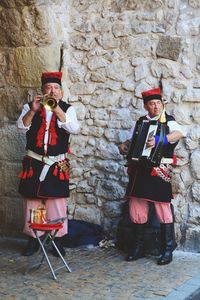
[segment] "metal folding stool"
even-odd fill
[[[71,271],[69,267],[64,258],[60,252],[54,240],[58,231],[63,227],[63,223],[48,224],[42,224],[32,223],[31,222],[30,227],[33,231],[38,241],[40,246],[40,250],[43,252],[43,256],[40,262],[31,266],[27,272],[28,272],[32,269],[38,266],[37,268],[40,268],[45,258],[54,280],[58,280],[57,279],[55,272],[59,270],[59,269],[66,268],[70,273]],[[53,245],[55,248],[59,256],[63,263],[63,266],[53,269],[52,265],[48,256],[48,249],[50,245]],[[44,236],[42,236],[43,239],[39,238],[38,231],[43,231],[45,232]],[[48,239],[50,240],[50,244],[49,243],[47,249],[45,249],[45,246]],[[52,234],[53,230],[55,232]]]

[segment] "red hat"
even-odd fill
[[[143,98],[144,104],[151,100],[156,99],[162,100],[161,92],[160,88],[154,88],[156,89],[147,90],[149,91],[142,92],[142,96]]]
[[[47,83],[57,83],[61,85],[62,72],[43,72],[41,78],[42,85],[46,84]]]

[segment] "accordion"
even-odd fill
[[[163,124],[157,121],[143,120],[138,120],[136,123],[135,129],[132,136],[131,142],[127,156],[128,164],[133,163],[137,163],[141,161],[142,160],[147,162],[152,166],[159,166],[163,155],[164,145],[164,140],[166,133],[166,124]],[[147,140],[155,136],[156,135],[160,136],[159,137],[157,145],[153,148],[147,147]]]

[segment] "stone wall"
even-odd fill
[[[20,168],[20,161],[24,153],[24,136],[18,133],[14,125],[22,106],[40,87],[40,75],[42,71],[58,69],[60,58],[60,49],[63,48],[63,65],[65,98],[76,108],[81,127],[80,135],[71,138],[72,162],[71,196],[68,202],[69,217],[97,223],[114,234],[120,216],[124,193],[128,178],[126,174],[125,162],[118,152],[118,144],[126,139],[133,120],[144,114],[141,98],[141,91],[158,86],[159,77],[163,75],[164,98],[168,101],[167,110],[174,115],[183,128],[186,138],[180,142],[177,148],[178,165],[174,170],[173,179],[174,203],[176,215],[176,230],[180,248],[192,251],[200,251],[200,207],[199,203],[200,185],[200,151],[199,147],[200,127],[200,57],[199,53],[200,39],[200,0],[181,1],[177,0],[98,0],[73,0],[69,1],[49,0],[2,0],[0,6],[0,26],[2,33],[0,44],[0,70],[1,124],[0,132],[2,139],[2,145],[0,149],[1,184],[0,193],[0,216],[3,223],[0,228],[2,233],[20,231],[22,224],[22,199],[17,193],[18,175]]]

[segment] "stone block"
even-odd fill
[[[195,9],[196,9],[200,8],[200,1],[198,0],[190,0],[188,1],[189,5],[190,6]]]
[[[74,83],[70,88],[70,92],[74,95],[88,95],[93,94],[94,90],[95,92],[96,85],[93,83]]]
[[[87,63],[88,68],[92,71],[96,70],[100,68],[106,67],[108,65],[108,61],[102,57],[94,56],[95,57],[91,57],[88,61],[88,65]]]
[[[98,42],[103,48],[103,49],[107,50],[112,49],[119,48],[120,44],[120,40],[115,38],[111,33],[105,33],[104,35],[100,35],[96,38]]]
[[[0,12],[0,27],[4,29],[1,32],[1,38],[0,45],[3,46],[13,47],[29,46],[27,47],[34,46],[40,44],[44,45],[53,42],[54,38],[59,35],[61,31],[57,30],[57,26],[55,26],[55,12],[52,10],[50,5],[48,6],[45,4],[45,10],[43,6],[32,5],[28,5],[20,4],[13,5],[8,9],[2,9]],[[36,4],[35,1],[31,4]],[[54,19],[54,22],[51,21]]]
[[[35,47],[19,47],[15,49],[15,60],[17,65],[20,85],[23,87],[41,87],[41,72],[58,70],[58,68],[60,61],[60,45],[52,45],[54,46],[40,47],[41,48]]]
[[[71,46],[78,50],[87,51],[91,50],[95,48],[96,44],[94,37],[90,36],[86,36],[78,34],[72,36],[70,42]]]
[[[200,150],[198,149],[194,150],[191,156],[191,169],[192,175],[193,175],[195,179],[200,180]]]
[[[118,200],[120,201],[112,201],[112,202],[110,201],[104,202],[103,207],[103,209],[105,216],[110,217],[110,218],[117,217],[121,216],[122,212],[122,208],[124,203],[124,201],[120,200],[122,201]]]
[[[5,161],[0,160],[0,171],[1,175],[0,180],[0,193],[3,197],[5,195],[11,197],[17,197],[19,196],[18,192],[18,188],[19,180],[20,182],[19,176],[21,169],[21,163],[15,163],[11,161]]]
[[[181,50],[181,40],[183,40],[179,37],[165,36],[160,36],[156,51],[157,56],[161,57],[175,61],[177,61],[179,57]]]
[[[121,39],[121,44],[120,49],[124,56],[128,56],[132,58],[137,57],[145,57],[143,58],[151,57],[152,55],[152,50],[156,41],[157,40],[153,40],[153,41],[146,35],[142,36],[130,36],[122,38]]]
[[[11,234],[21,233],[24,221],[23,220],[23,199],[19,197],[13,197],[1,196],[0,199],[0,216],[1,222],[0,227],[0,231],[6,233],[7,235],[13,233]]]
[[[5,160],[10,161],[16,162],[17,161],[21,161],[25,152],[25,135],[17,130],[16,125],[3,125],[5,126],[0,128],[0,138],[1,142],[0,153],[0,160],[5,161]]]
[[[119,61],[111,63],[106,69],[107,75],[110,78],[117,81],[125,81],[127,77],[128,76],[132,74],[133,74],[133,69],[129,61],[125,60],[123,61]]]
[[[124,195],[124,190],[118,183],[113,180],[101,180],[101,182],[98,182],[98,184],[96,190],[96,195],[100,197],[102,197],[110,201],[113,201],[117,199],[121,199]]]
[[[78,220],[82,220],[88,222],[101,225],[101,210],[97,208],[93,207],[83,207],[76,205],[75,209],[74,218]]]
[[[97,157],[101,157],[103,159],[120,159],[121,155],[119,153],[118,147],[114,144],[108,143],[101,139],[102,140],[98,140],[97,144],[97,148],[96,149],[95,154]]]
[[[187,251],[196,252],[200,252],[200,226],[193,226],[195,225],[191,226],[186,230],[185,240],[186,238],[185,245],[185,249],[187,249]]]

